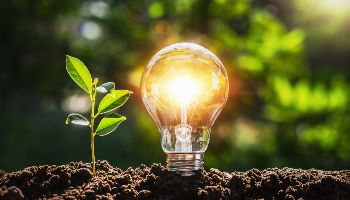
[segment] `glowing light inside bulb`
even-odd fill
[[[189,104],[195,100],[202,89],[201,84],[196,80],[190,77],[176,77],[168,82],[166,86],[169,95],[181,106],[185,106]]]

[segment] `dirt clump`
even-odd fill
[[[169,172],[160,164],[154,164],[149,167],[142,165],[137,168],[130,168],[123,170],[113,167],[106,161],[97,161],[97,176],[93,178],[90,163],[75,162],[65,165],[57,166],[53,165],[33,166],[20,171],[0,174],[0,199],[115,199],[350,199],[350,170],[336,171],[324,171],[312,169],[308,170],[286,168],[280,169],[274,168],[262,170],[254,169],[244,172],[236,172],[228,173],[213,169],[206,171],[197,171],[194,176],[184,177],[174,172]]]

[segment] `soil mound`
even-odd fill
[[[343,199],[350,199],[350,170],[342,171],[324,171],[312,169],[308,170],[286,168],[280,169],[274,168],[262,170],[252,169],[248,171],[228,173],[213,169],[206,171],[198,171],[194,176],[184,177],[174,172],[169,172],[160,164],[154,164],[150,167],[142,165],[137,168],[130,168],[123,170],[113,167],[106,161],[97,161],[97,177],[92,177],[89,163],[75,162],[65,165],[57,166],[53,165],[33,166],[16,172],[0,174],[0,199],[116,199],[262,199]]]

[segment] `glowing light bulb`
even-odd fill
[[[141,84],[142,99],[149,113],[157,125],[161,135],[161,142],[162,148],[167,155],[167,168],[172,171],[178,171],[185,175],[191,175],[194,170],[203,169],[203,158],[209,142],[211,128],[227,100],[229,84],[226,72],[224,67],[220,60],[211,52],[207,49],[199,45],[191,43],[178,43],[169,46],[156,53],[149,62],[143,74]]]
[[[172,96],[179,105],[183,105],[183,106],[187,105],[195,100],[196,97],[201,90],[202,89],[200,84],[194,79],[190,77],[176,77],[176,78],[169,80],[166,86],[168,92],[170,96]]]

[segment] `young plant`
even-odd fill
[[[95,135],[102,136],[107,135],[115,130],[119,125],[123,121],[127,118],[112,112],[121,106],[127,101],[129,97],[132,92],[127,90],[115,90],[115,84],[112,82],[108,82],[101,85],[97,87],[98,81],[98,77],[93,80],[89,71],[82,61],[74,57],[67,55],[66,58],[66,67],[67,71],[70,76],[83,90],[89,94],[91,102],[91,110],[90,121],[83,116],[79,114],[73,113],[68,116],[66,120],[66,124],[73,124],[90,127],[90,134],[92,166],[92,171],[94,176],[96,175],[95,162],[94,141]],[[97,111],[95,111],[96,96],[98,93],[105,95],[100,102],[99,106],[97,107]],[[95,128],[95,119],[99,116],[105,114],[107,115],[102,118],[96,129]]]

